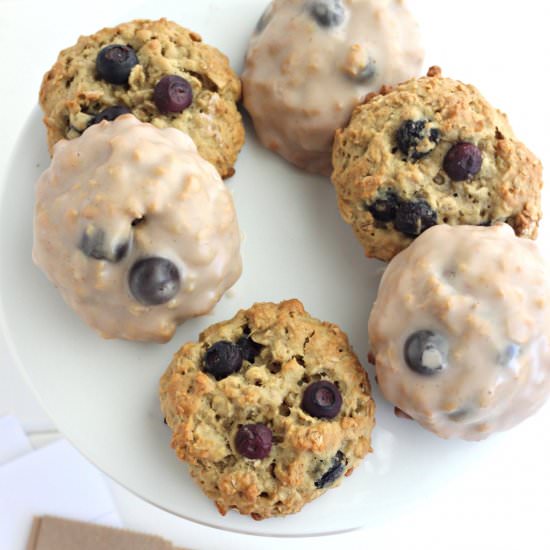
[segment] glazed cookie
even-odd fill
[[[395,84],[419,74],[423,57],[417,25],[401,0],[273,0],[259,21],[250,42],[243,75],[244,103],[251,116],[257,133],[263,144],[297,166],[311,172],[331,175],[331,149],[335,130],[347,124],[353,108],[370,92],[377,90],[384,84]]]
[[[349,125],[336,133],[333,153],[334,171],[332,177],[338,196],[339,208],[343,219],[352,226],[367,256],[388,260],[411,243],[413,239],[430,226],[443,223],[451,224],[488,225],[498,222],[505,222],[512,226],[518,236],[535,238],[541,213],[540,198],[542,183],[542,169],[540,161],[515,137],[505,115],[491,106],[473,86],[442,77],[438,67],[432,67],[426,77],[410,80],[392,89],[383,89],[380,94],[374,94],[362,105],[355,109]]]
[[[74,140],[62,140],[55,145],[51,165],[40,177],[36,189],[33,259],[60,291],[66,302],[91,326],[106,338],[165,341],[171,338],[177,325],[188,318],[207,313],[241,274],[240,235],[231,195],[213,166],[201,157],[189,136],[173,128],[159,129],[126,113],[112,122],[102,121]]]
[[[494,432],[511,428],[538,410],[550,395],[550,269],[534,241],[516,237],[510,226],[501,223],[491,227],[451,226],[442,224],[429,229],[392,260],[385,271],[369,321],[369,342],[380,388],[385,397],[423,426],[441,436],[477,440],[485,438]]]
[[[155,21],[137,20],[111,28],[106,28],[93,35],[80,37],[76,45],[62,51],[52,69],[45,74],[40,91],[40,103],[44,112],[50,153],[58,140],[76,138],[90,126],[102,120],[112,120],[122,113],[130,112],[143,122],[149,122],[160,128],[174,127],[190,135],[202,156],[214,165],[222,177],[230,177],[234,172],[233,166],[244,141],[244,129],[236,105],[241,93],[240,80],[232,70],[225,55],[213,47],[203,44],[199,35],[165,19]]]
[[[279,304],[261,303],[241,311],[231,320],[211,326],[202,333],[197,343],[187,343],[176,354],[160,382],[161,408],[173,433],[172,445],[179,457],[188,462],[191,474],[223,515],[232,508],[258,519],[298,512],[304,505],[338,484],[342,475],[349,475],[362,458],[371,451],[370,436],[374,423],[374,407],[367,375],[357,360],[344,333],[335,325],[317,320],[308,315],[299,301],[291,300]]]

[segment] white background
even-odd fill
[[[538,483],[527,475],[525,484],[521,480],[530,463],[529,449],[517,448],[514,470],[503,470],[498,463],[473,472],[465,479],[428,498],[418,500],[415,508],[405,516],[394,517],[389,515],[386,522],[357,532],[311,540],[269,540],[212,530],[174,517],[150,506],[113,484],[113,493],[127,527],[155,533],[191,548],[278,548],[283,544],[287,547],[325,549],[340,545],[350,548],[454,548],[543,549],[549,546],[548,503],[550,468]],[[477,85],[493,103],[508,113],[517,134],[542,158],[550,158],[547,153],[549,124],[550,44],[548,25],[550,10],[542,0],[506,1],[410,1],[422,24],[428,56],[426,65],[440,64],[446,74]],[[0,82],[0,177],[3,173],[18,132],[36,103],[41,77],[54,61],[59,50],[74,43],[78,34],[89,34],[106,25],[124,20],[127,12],[143,3],[143,17],[163,16],[162,2],[96,1],[92,3],[0,0],[0,64],[2,71]],[[0,413],[13,412],[22,420],[26,429],[36,434],[33,439],[39,443],[43,438],[37,433],[55,429],[22,381],[4,349],[0,348]],[[529,434],[550,441],[550,431]],[[31,185],[24,181],[9,181],[6,185]],[[184,21],[186,0],[181,0],[182,25]]]

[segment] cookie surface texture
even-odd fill
[[[159,128],[174,127],[190,135],[202,156],[216,167],[222,177],[230,177],[234,172],[233,166],[244,141],[244,128],[236,105],[241,93],[240,80],[230,67],[227,57],[214,47],[204,44],[199,35],[165,19],[155,21],[137,20],[111,28],[106,28],[93,35],[80,37],[76,45],[62,51],[53,67],[45,74],[40,91],[40,103],[44,112],[44,121],[47,129],[50,152],[57,141],[77,137],[108,109],[120,107],[127,109],[141,121],[151,123]],[[192,91],[192,102],[180,112],[160,112],[154,99],[155,89],[160,80],[169,75],[181,77],[190,84]],[[105,78],[98,70],[98,56],[103,49],[112,45],[128,48],[137,59],[122,83],[112,83],[104,79],[118,80],[107,72]]]
[[[187,343],[175,355],[160,384],[161,408],[173,433],[172,445],[179,457],[187,462],[193,477],[223,515],[232,508],[258,519],[298,512],[304,505],[338,484],[344,475],[348,475],[364,456],[371,451],[370,436],[374,423],[374,405],[367,376],[350,347],[347,337],[337,326],[311,318],[296,299],[277,304],[260,303],[239,312],[233,319],[211,326],[202,333],[197,343]],[[211,359],[221,347],[241,349],[242,361],[233,362],[235,355],[226,354],[225,358],[233,366],[222,373]],[[241,453],[251,451],[242,447],[247,430],[256,432],[261,444],[251,450],[264,458],[248,458]],[[321,386],[316,405],[312,407],[311,392]]]
[[[334,171],[332,177],[337,192],[340,212],[344,220],[350,224],[368,256],[387,261],[411,243],[413,239],[430,226],[443,223],[454,225],[489,225],[503,221],[512,226],[517,236],[535,238],[541,213],[542,166],[540,162],[515,136],[505,115],[491,106],[474,87],[442,76],[438,67],[433,67],[426,77],[410,80],[392,89],[383,90],[355,109],[349,125],[336,133],[333,154]]]
[[[535,241],[516,237],[508,224],[499,224],[490,227],[452,226],[442,224],[430,228],[390,262],[384,273],[368,325],[372,361],[376,364],[377,381],[384,396],[410,417],[441,437],[481,440],[496,432],[511,428],[537,411],[550,396],[550,268]]]
[[[160,129],[139,121],[129,113],[111,122],[105,121],[93,126],[78,138],[57,142],[51,164],[37,181],[34,226],[33,259],[58,289],[67,303],[92,327],[104,337],[163,342],[170,339],[179,323],[210,311],[225,291],[233,285],[241,274],[240,233],[231,194],[214,167],[199,155],[193,142],[186,134],[173,128]]]

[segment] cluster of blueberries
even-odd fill
[[[393,190],[385,190],[383,198],[378,198],[372,203],[366,206],[376,220],[382,222],[393,222],[395,229],[410,237],[416,237],[424,231],[437,223],[437,214],[423,198],[414,201],[401,199]],[[416,162],[426,157],[435,149],[441,138],[441,131],[426,120],[405,120],[398,129],[395,136],[397,145],[393,152],[403,153],[405,162]],[[447,153],[443,161],[443,169],[452,181],[458,182],[470,179],[480,171],[482,163],[482,154],[476,145],[466,142],[460,142],[453,145]]]
[[[112,84],[119,85],[126,85],[133,67],[139,64],[139,60],[135,51],[131,46],[119,44],[111,44],[101,49],[96,59],[96,73],[98,78]],[[193,98],[193,94],[191,84],[183,78],[177,75],[166,75],[161,78],[154,87],[153,100],[158,110],[163,114],[173,114],[180,113],[191,105]],[[117,105],[106,108],[91,119],[89,125],[97,124],[103,120],[113,121],[122,114],[131,113],[130,109],[124,105]]]
[[[241,369],[245,360],[252,364],[264,346],[253,341],[249,335],[249,331],[245,329],[245,335],[238,339],[236,343],[224,340],[216,342],[207,349],[204,359],[203,370],[214,377],[218,381],[222,380]],[[327,380],[321,380],[312,383],[307,386],[302,396],[301,405],[302,410],[313,417],[323,419],[331,419],[337,416],[342,406],[342,399],[338,386]],[[239,425],[235,440],[236,449],[243,456],[250,459],[263,459],[270,455],[273,443],[273,435],[269,427],[261,423]],[[321,489],[331,484],[343,474],[347,460],[342,452],[338,451],[333,458],[329,467],[314,483],[315,487]]]

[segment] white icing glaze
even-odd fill
[[[107,338],[164,341],[171,339],[177,324],[188,318],[207,313],[227,289],[233,285],[241,274],[240,235],[231,195],[213,166],[199,156],[191,138],[179,130],[158,128],[141,122],[131,115],[123,115],[113,122],[103,122],[88,129],[80,138],[56,143],[51,165],[40,177],[36,189],[33,259],[59,290],[67,303],[90,325]],[[177,266],[181,280],[180,291],[169,301],[160,305],[148,306],[136,301],[129,289],[128,272],[137,259],[155,256],[168,259]],[[118,244],[130,241],[131,245],[125,257],[117,263],[88,257],[80,249],[83,233],[103,229],[112,252]]]
[[[263,144],[296,165],[311,172],[330,175],[332,142],[335,130],[346,125],[353,109],[368,93],[379,90],[382,85],[392,85],[418,75],[423,61],[423,55],[417,25],[401,0],[342,0],[345,10],[345,18],[342,24],[330,29],[319,26],[309,13],[313,0],[274,0],[266,13],[267,24],[262,31],[253,35],[250,41],[243,78],[244,103],[251,116],[257,133]],[[375,75],[362,81],[356,77],[365,67],[370,59],[375,62]]]
[[[377,378],[382,392],[386,398],[425,427],[441,436],[477,440],[485,438],[493,432],[510,428],[534,413],[545,401],[550,393],[550,268],[540,254],[535,242],[517,237],[507,224],[490,227],[456,226],[439,225],[430,228],[390,262],[382,278],[378,295],[369,320],[370,349],[375,358]],[[441,335],[447,340],[446,367],[431,375],[421,375],[410,369],[405,362],[403,349],[408,336],[420,330],[428,330]]]

